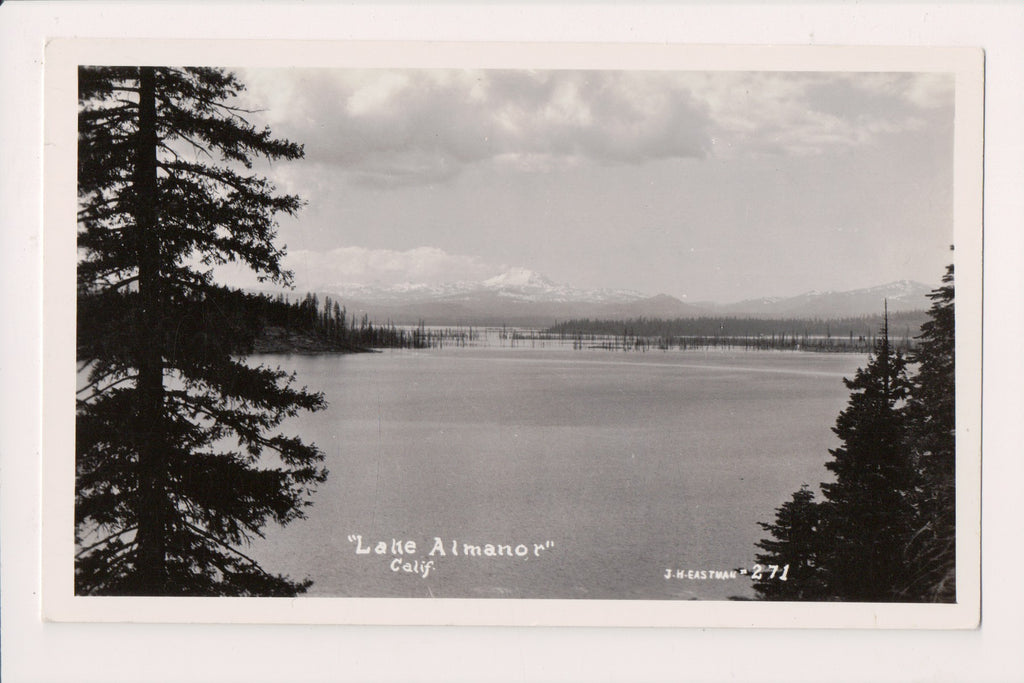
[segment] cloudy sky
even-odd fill
[[[282,219],[280,233],[300,290],[338,283],[435,283],[485,279],[517,266],[580,288],[617,288],[723,302],[761,296],[858,288],[906,278],[936,284],[948,259],[952,230],[953,78],[939,74],[840,73],[245,69],[238,73],[249,88],[244,97],[276,134],[305,144],[306,158],[267,170],[280,188],[301,195],[308,203],[297,219]]]

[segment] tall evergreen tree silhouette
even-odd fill
[[[954,275],[953,266],[949,265],[940,286],[929,295],[932,301],[928,321],[923,324],[919,342],[910,359],[917,367],[907,411],[909,425],[908,446],[922,475],[921,490],[917,498],[918,516],[915,532],[906,550],[912,571],[902,592],[908,599],[950,602],[956,601],[955,569],[956,565],[955,540],[956,512],[955,487],[955,354]]]
[[[283,524],[302,516],[311,489],[326,476],[320,451],[297,438],[273,433],[287,416],[324,406],[323,396],[295,387],[293,378],[276,369],[247,366],[237,355],[254,333],[252,322],[217,305],[225,291],[212,281],[211,266],[240,261],[262,279],[289,285],[291,275],[281,267],[282,250],[274,244],[277,213],[294,214],[302,202],[295,196],[278,194],[267,180],[252,172],[252,159],[298,159],[303,148],[250,125],[246,111],[232,105],[243,86],[231,73],[209,68],[84,67],[79,70],[78,362],[88,380],[78,393],[76,429],[76,592],[83,594],[186,595],[295,595],[309,584],[266,572],[241,550],[270,520]]]
[[[841,445],[830,451],[832,458],[825,466],[835,475],[834,481],[822,484],[823,537],[826,546],[821,559],[822,578],[835,598],[851,601],[892,601],[898,599],[895,588],[906,581],[907,567],[903,552],[912,532],[914,513],[912,496],[917,484],[917,475],[905,448],[906,417],[902,408],[911,386],[906,373],[906,360],[890,348],[887,319],[868,364],[843,383],[852,391],[847,407],[839,414],[833,431],[841,439]]]

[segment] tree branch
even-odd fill
[[[127,533],[136,529],[138,525],[133,525],[117,533],[111,535],[98,542],[91,545],[80,550],[75,556],[77,558],[81,557],[89,551],[107,543]],[[130,545],[134,544],[134,540]]]
[[[217,545],[225,549],[249,562],[251,566],[270,578],[277,578],[267,572],[260,566],[256,560],[246,555],[228,544],[213,536],[204,530],[194,525],[187,521],[183,521],[186,526],[202,537],[213,542]]]

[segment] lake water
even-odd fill
[[[309,595],[373,597],[713,599],[752,595],[749,579],[664,578],[666,570],[727,570],[754,565],[755,542],[765,536],[757,522],[774,520],[774,512],[803,482],[815,486],[829,477],[824,465],[836,440],[830,429],[849,396],[841,380],[866,362],[864,355],[729,351],[616,352],[551,346],[482,346],[350,355],[256,356],[253,361],[297,371],[300,383],[325,393],[331,407],[286,423],[287,430],[316,443],[326,452],[330,479],[317,490],[307,519],[267,530],[267,537],[249,549],[267,570],[314,580]]]

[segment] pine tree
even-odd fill
[[[760,598],[771,600],[796,601],[820,600],[826,597],[827,593],[820,571],[822,537],[820,533],[821,517],[821,505],[814,500],[814,492],[805,484],[786,502],[777,509],[775,523],[759,523],[762,529],[770,533],[773,538],[762,540],[755,545],[766,552],[756,555],[757,562],[762,565],[762,575],[753,586]],[[776,571],[770,572],[767,567],[774,567]]]
[[[923,324],[918,346],[910,357],[917,369],[906,411],[909,423],[908,444],[922,477],[922,488],[916,499],[919,515],[914,535],[906,548],[912,571],[902,593],[909,599],[949,602],[956,601],[955,564],[956,505],[955,496],[955,331],[953,266],[949,265],[941,285],[929,295],[932,300],[928,321]]]
[[[325,478],[321,451],[297,438],[273,433],[286,417],[325,405],[322,396],[294,386],[294,378],[274,369],[247,366],[238,355],[255,334],[252,321],[219,305],[226,292],[213,282],[210,267],[232,261],[243,262],[262,279],[289,285],[291,275],[280,266],[283,253],[274,243],[277,213],[293,214],[301,206],[298,197],[278,194],[268,181],[250,171],[253,158],[298,159],[303,148],[252,126],[232,101],[243,86],[231,73],[208,68],[82,67],[79,72],[78,362],[86,379],[76,405],[76,592],[82,594],[189,595],[295,595],[309,584],[267,573],[241,551],[269,520],[284,524],[301,516],[313,487]]]
[[[834,598],[850,601],[892,601],[897,599],[896,588],[905,581],[908,569],[902,552],[911,534],[914,516],[912,494],[917,484],[917,476],[905,447],[906,419],[902,408],[910,387],[904,357],[890,348],[887,322],[875,344],[873,356],[865,367],[844,382],[851,394],[848,405],[839,415],[833,430],[843,443],[830,451],[832,458],[825,466],[836,476],[833,482],[823,483],[822,536],[826,544],[821,558],[822,578]]]

